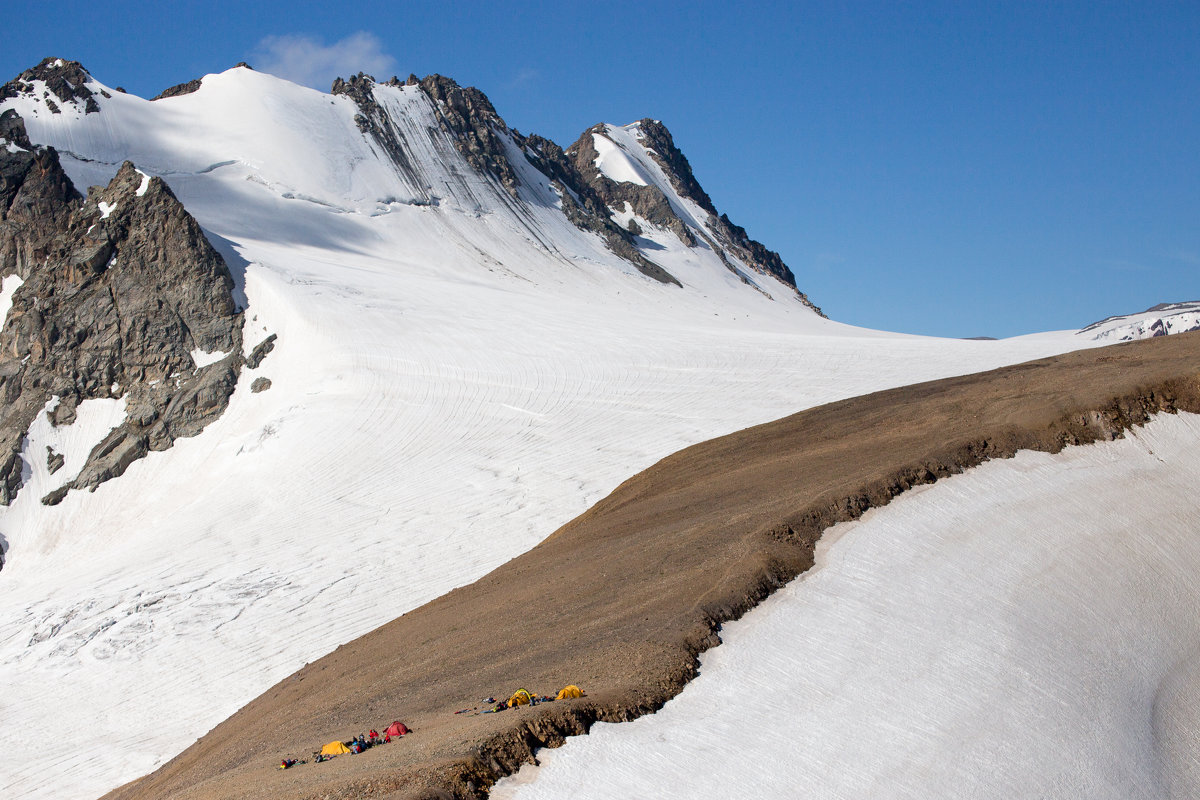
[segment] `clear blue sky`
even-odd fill
[[[80,60],[99,80],[144,96],[245,59],[327,87],[334,74],[365,69],[379,77],[438,72],[483,89],[510,125],[569,145],[590,124],[653,117],[665,121],[718,208],[786,259],[803,290],[833,318],[870,327],[949,336],[1004,335],[1071,327],[1166,301],[1200,299],[1200,3],[934,3],[665,3],[415,2],[301,4],[266,2],[135,2],[31,4],[8,14],[0,74],[6,80],[50,54]]]

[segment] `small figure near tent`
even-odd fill
[[[280,764],[278,768],[285,770],[298,763],[296,759],[283,759]]]
[[[572,684],[565,687],[558,693],[556,700],[572,699],[586,696],[584,692],[577,686]]]

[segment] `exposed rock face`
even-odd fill
[[[251,385],[251,389],[252,393],[259,393],[268,389],[271,387],[272,383],[267,377],[259,377],[254,380]]]
[[[647,259],[636,247],[633,237],[637,232],[621,228],[611,219],[611,211],[600,194],[580,173],[575,164],[558,145],[537,135],[530,135],[519,140],[527,159],[541,172],[551,178],[551,182],[561,196],[564,213],[576,227],[595,233],[603,238],[612,252],[632,263],[644,274],[661,282],[681,285],[677,279],[661,267]]]
[[[22,485],[22,441],[31,423],[55,396],[59,400],[47,412],[53,425],[71,424],[78,404],[92,398],[125,398],[127,419],[94,448],[78,475],[43,501],[58,502],[70,488],[91,488],[118,474],[149,451],[167,449],[177,437],[194,435],[225,409],[241,368],[241,314],[233,301],[233,281],[223,260],[206,240],[200,228],[161,180],[143,175],[127,161],[106,188],[94,187],[84,201],[63,173],[53,148],[31,148],[18,118],[6,113],[0,122],[4,137],[22,150],[0,149],[0,275],[19,274],[25,282],[15,293],[0,338],[0,504],[8,504]],[[222,360],[198,370],[192,356],[193,350],[228,353]]]
[[[86,113],[94,113],[100,110],[93,93],[86,84],[91,81],[91,76],[79,62],[55,58],[46,58],[36,66],[23,72],[17,77],[0,88],[0,101],[39,91],[35,81],[45,82],[43,94],[47,101],[47,106],[54,113],[61,113],[59,105],[49,98],[51,94],[64,104],[80,104]]]
[[[247,366],[251,369],[256,369],[262,361],[274,348],[274,344],[277,338],[277,334],[270,334],[267,338],[256,346],[246,360]]]
[[[696,246],[698,235],[714,250],[731,271],[739,272],[728,256],[733,256],[751,269],[773,276],[794,289],[804,303],[820,314],[820,310],[796,287],[794,275],[778,254],[748,236],[745,230],[731,222],[726,215],[718,213],[710,198],[695,178],[687,158],[676,146],[669,130],[658,120],[644,119],[636,123],[636,135],[671,183],[673,189],[682,197],[692,201],[708,216],[706,223],[708,231],[699,230],[683,220],[664,193],[655,186],[613,181],[595,166],[599,154],[595,146],[595,136],[607,136],[606,125],[600,124],[589,129],[565,152],[577,170],[612,212],[624,210],[627,202],[637,216],[654,225],[672,231],[686,246]]]
[[[598,124],[584,133],[566,152],[577,170],[611,210],[622,210],[627,202],[639,217],[659,227],[671,230],[686,245],[695,246],[697,242],[691,228],[677,215],[667,197],[657,187],[627,182],[617,182],[606,177],[596,166],[598,156],[593,135],[605,135],[606,125]],[[700,189],[699,193],[710,208],[707,195]],[[687,165],[686,159],[679,153],[679,158]],[[686,173],[691,177],[690,166]]]
[[[432,101],[439,124],[461,154],[477,172],[494,180],[513,202],[520,202],[518,173],[511,162],[503,138],[509,135],[531,163],[550,178],[562,197],[563,211],[576,226],[600,235],[615,254],[631,262],[644,274],[662,282],[680,285],[673,276],[646,258],[637,249],[630,234],[613,223],[602,201],[577,172],[558,146],[538,136],[524,137],[509,128],[482,92],[472,87],[461,87],[451,79],[435,74],[419,80],[413,75],[403,82],[394,75],[384,86],[419,86]],[[408,156],[403,134],[389,119],[374,97],[373,90],[378,81],[362,72],[347,79],[336,78],[331,88],[332,94],[349,96],[360,109],[355,121],[362,132],[372,138],[388,155],[397,168],[416,184],[420,183]]]
[[[359,109],[355,121],[360,130],[379,145],[397,168],[414,185],[418,185],[420,181],[408,155],[403,135],[374,98],[372,91],[376,83],[373,77],[361,72],[347,79],[335,78],[330,91],[335,95],[344,95],[353,100]],[[386,85],[400,86],[398,79],[394,77]],[[431,203],[433,198],[426,197]]]
[[[201,79],[193,79],[193,80],[170,87],[166,89],[151,99],[153,101],[193,93],[200,88],[202,83]]]
[[[515,197],[519,181],[516,173],[508,160],[504,146],[497,132],[508,132],[507,126],[484,94],[474,87],[460,87],[454,80],[435,74],[423,78],[419,84],[424,92],[434,99],[442,126],[451,133],[460,152],[477,171],[492,175]]]

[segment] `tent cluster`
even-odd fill
[[[362,734],[347,741],[334,740],[312,754],[312,763],[319,763],[329,760],[339,755],[360,753],[374,746],[390,743],[393,738],[399,738],[409,733],[410,729],[403,723],[399,721],[394,721],[385,730],[382,737],[374,728],[366,734]],[[279,765],[279,769],[287,769],[297,764],[309,763],[307,760],[283,759]]]
[[[587,696],[578,686],[572,684],[565,687],[554,697],[546,695],[538,696],[523,688],[517,690],[506,700],[498,700],[494,697],[485,698],[482,702],[482,711],[479,706],[458,710],[455,714],[497,713],[508,709],[527,705],[531,706],[547,702],[577,698]]]

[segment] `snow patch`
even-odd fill
[[[101,219],[105,219],[117,208],[117,204],[115,202],[110,204],[105,201],[99,201],[97,205],[102,214]]]
[[[190,352],[197,369],[203,368],[216,363],[228,357],[229,353],[220,351],[207,352],[197,348]]]
[[[49,400],[30,426],[22,445],[21,457],[24,462],[25,483],[5,519],[26,517],[39,511],[41,498],[51,491],[67,484],[76,477],[85,464],[93,448],[125,420],[125,398],[96,398],[83,401],[76,407],[76,419],[72,424],[56,426],[51,423],[48,415],[58,407],[61,399],[56,395]],[[31,540],[24,537],[13,537],[16,551],[46,547],[53,542]],[[47,462],[48,448],[65,458],[62,467],[51,474]]]
[[[7,313],[11,308],[13,295],[18,288],[25,282],[19,275],[13,274],[5,277],[0,285],[0,329],[2,329],[7,317]]]
[[[607,177],[616,182],[628,182],[643,186],[649,185],[650,181],[641,165],[617,144],[607,137],[597,133],[593,133],[593,142],[598,154],[594,163],[598,170]]]
[[[134,194],[139,197],[144,196],[148,188],[150,182],[151,176],[139,169],[137,172],[142,175],[142,180],[138,188]]]

